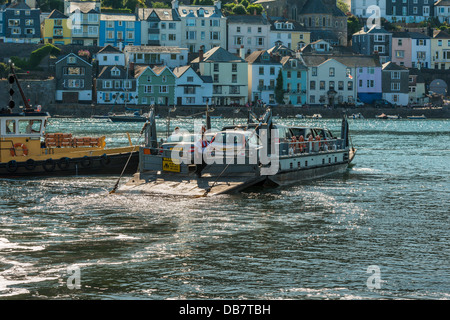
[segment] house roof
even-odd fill
[[[81,62],[82,62],[90,66],[92,66],[92,64],[91,64],[79,56],[73,53],[70,53],[68,54],[57,61],[56,63],[58,63],[64,60],[67,60],[69,56],[73,56],[77,58],[76,60],[78,62],[76,63]]]
[[[137,18],[136,14],[130,13],[129,14],[123,13],[102,13],[100,16],[100,20],[109,21],[135,21],[138,19]]]
[[[101,13],[97,10],[96,6],[96,2],[88,1],[71,1],[69,7],[69,13],[73,13],[74,12],[78,9],[83,13]]]
[[[302,25],[296,21],[292,20],[280,19],[275,19],[277,20],[272,20],[270,21],[271,27],[269,28],[273,31],[284,31],[288,32],[297,31],[307,31],[307,29]],[[277,23],[288,23],[292,24],[293,28],[291,29],[284,29],[286,28],[277,29],[276,26]]]
[[[153,73],[152,69],[147,65],[135,65],[134,69],[135,71],[134,76],[135,78],[139,78],[145,70],[149,69]]]
[[[270,23],[266,17],[261,15],[229,15],[231,16],[227,16],[227,23],[252,24],[267,25]]]
[[[398,65],[397,64],[390,61],[391,62],[384,63],[382,66],[383,71],[408,71],[408,69],[406,67]]]
[[[243,62],[245,61],[241,58],[220,47],[215,47],[204,53],[204,54],[202,62]],[[192,63],[199,63],[199,58],[197,58],[192,61]]]
[[[179,78],[180,77],[190,68],[192,67],[188,65],[185,66],[177,67],[174,68],[173,72],[175,76]]]
[[[116,65],[117,66],[106,66],[102,68],[97,78],[98,79],[133,79],[134,75],[131,70],[128,70],[128,78],[127,75],[127,70],[125,67]],[[113,76],[111,72],[115,69],[119,69],[120,73],[119,77],[115,75]]]
[[[381,64],[378,58],[374,56],[356,55],[329,55],[313,54],[311,55],[302,55],[302,57],[305,62],[307,66],[318,66],[329,60],[333,60],[337,61],[342,64],[349,67],[381,67]]]
[[[373,34],[392,34],[385,29],[381,27],[382,28],[378,28],[375,26],[373,26],[369,29],[366,28],[368,27],[364,27],[359,31],[352,35],[356,35]]]
[[[138,8],[137,14],[139,18],[140,19],[144,20],[148,20],[151,16],[151,15],[156,17],[160,20],[165,21],[180,21],[179,17],[176,11],[176,10],[171,9],[167,8]]]
[[[124,52],[134,52],[139,53],[143,52],[148,53],[181,53],[182,51],[186,51],[189,49],[185,48],[178,47],[172,46],[126,46],[124,50]]]
[[[107,53],[123,53],[122,51],[117,48],[112,46],[112,45],[109,44],[107,45],[98,51],[98,53],[106,54]]]
[[[274,58],[272,55],[265,50],[260,50],[262,51],[255,51],[253,52],[245,59],[248,63],[253,64],[278,64],[280,63],[279,60],[275,59]],[[263,57],[265,53],[269,56],[269,60],[264,60]]]
[[[24,2],[15,2],[13,3],[11,3],[8,7],[7,5],[6,9],[23,9],[27,10],[32,9]]]
[[[220,10],[215,6],[210,6],[212,5],[207,6],[189,5],[190,6],[184,5],[180,5],[178,8],[178,13],[180,17],[210,17],[208,18],[214,17],[219,18],[223,17],[221,10]]]
[[[324,4],[321,0],[308,0],[303,7],[300,12],[301,15],[312,14],[324,14],[336,16],[340,16],[345,17],[345,13],[340,10],[336,5],[328,6]]]
[[[446,0],[441,0],[437,1],[434,5],[435,6],[450,6],[450,1]]]
[[[152,69],[155,74],[158,75],[162,73],[166,68],[166,66],[154,66]]]
[[[56,9],[54,9],[47,17],[47,19],[67,19],[68,17]]]
[[[450,34],[442,30],[434,30],[434,33],[433,38],[436,39],[450,39]]]

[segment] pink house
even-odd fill
[[[393,33],[392,40],[392,61],[398,65],[403,66],[410,68],[412,67],[412,40],[410,34],[407,32],[397,32]]]

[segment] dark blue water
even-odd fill
[[[0,179],[0,299],[331,299],[450,299],[450,249],[449,198],[450,120],[444,120],[350,120],[353,145],[358,149],[355,166],[342,175],[278,189],[257,189],[238,195],[196,199],[176,197],[108,195],[117,180],[117,176],[22,179]],[[89,119],[53,119],[48,130],[70,132],[80,135],[106,135],[109,146],[127,145],[128,141],[125,133],[130,131],[133,142],[137,141],[142,124],[121,124]],[[340,119],[315,121],[336,132],[340,130]],[[170,124],[190,128],[192,120],[177,120]],[[159,120],[159,135],[164,136],[166,128],[165,119]],[[288,119],[280,122],[304,124],[312,121]],[[380,271],[374,281],[370,267]]]

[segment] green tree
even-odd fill
[[[137,8],[135,7],[146,8],[145,0],[125,0],[124,6],[129,9],[132,10],[133,13],[135,9]]]
[[[342,0],[338,0],[337,2],[337,6],[342,12],[347,13],[350,11],[349,8],[348,4]]]
[[[246,8],[241,4],[237,4],[237,6],[236,4],[232,10],[233,14],[239,15],[243,15],[247,14]]]
[[[361,30],[363,26],[361,24],[359,20],[356,16],[352,15],[353,16],[348,17],[347,22],[347,27],[348,37],[349,41],[351,39],[353,34],[360,31]]]
[[[170,7],[167,3],[161,2],[151,2],[151,7],[154,8],[170,8]]]
[[[276,81],[275,92],[275,99],[278,104],[284,104],[284,97],[283,82],[283,78],[282,71],[280,68]]]
[[[256,15],[261,15],[263,11],[263,8],[261,4],[250,4],[246,9],[247,13],[253,15],[256,10]]]

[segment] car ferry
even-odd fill
[[[130,146],[114,148],[106,148],[105,137],[74,137],[69,133],[45,133],[50,113],[42,112],[40,108],[35,110],[29,106],[28,102],[11,65],[12,73],[8,79],[11,86],[10,91],[11,98],[8,106],[0,111],[0,176],[29,176],[62,174],[66,175],[79,174],[119,174],[123,172],[133,173],[137,170],[139,153],[138,146],[133,146],[130,139]],[[11,85],[16,82],[24,104],[23,112],[14,112],[15,103],[12,97],[14,92]]]
[[[224,128],[214,136],[203,154],[214,157],[217,161],[207,162],[199,176],[197,170],[198,165],[192,164],[190,154],[183,158],[184,153],[190,153],[195,146],[195,141],[189,142],[185,147],[161,149],[158,144],[152,110],[146,128],[146,144],[140,147],[140,170],[125,184],[118,189],[117,193],[140,193],[194,196],[207,196],[240,192],[254,186],[283,186],[307,180],[321,178],[333,174],[345,172],[354,158],[356,149],[349,145],[349,128],[346,116],[342,121],[341,137],[336,137],[326,128],[304,126],[290,127],[274,124],[270,108],[260,119],[250,115],[248,124]],[[258,122],[251,122],[256,118]]]

